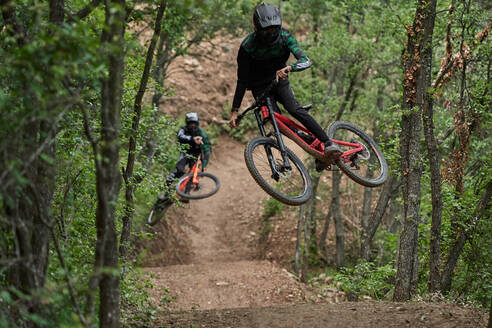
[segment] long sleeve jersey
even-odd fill
[[[247,36],[242,42],[238,52],[237,61],[238,66],[237,73],[237,83],[232,108],[236,109],[240,107],[242,100],[247,89],[260,88],[266,85],[275,78],[277,71],[285,67],[288,59],[291,53],[294,55],[297,61],[291,64],[292,72],[301,71],[310,67],[311,63],[306,54],[302,51],[293,35],[288,30],[282,29],[279,42],[267,47],[263,47],[255,38],[255,32]]]
[[[203,140],[203,144],[204,158],[202,158],[202,164],[204,169],[207,165],[209,160],[211,149],[211,145],[209,139],[207,135],[203,129],[199,128],[194,133],[190,131],[185,127],[181,127],[177,134],[178,140],[181,144],[185,144],[189,145],[189,149],[188,149],[187,153],[193,156],[197,156],[201,153],[200,146],[194,142],[193,138],[197,136],[202,136]]]

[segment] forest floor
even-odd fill
[[[472,308],[466,308],[451,304],[417,302],[401,303],[379,302],[345,302],[343,292],[335,293],[331,298],[321,297],[313,287],[302,283],[291,273],[277,263],[262,259],[262,236],[261,227],[264,193],[249,175],[243,159],[243,145],[227,137],[221,137],[216,147],[208,171],[220,178],[221,188],[217,194],[207,199],[195,201],[173,209],[168,214],[168,219],[155,229],[161,233],[153,240],[146,269],[154,286],[150,291],[152,302],[164,309],[153,322],[153,327],[209,327],[213,328],[238,327],[412,327],[486,327],[486,315]],[[293,255],[294,248],[282,250]]]
[[[151,301],[163,310],[155,315],[157,319],[152,322],[152,327],[211,327],[215,328],[236,327],[480,327],[486,327],[488,315],[474,309],[451,304],[418,302],[398,303],[368,301],[347,303],[344,293],[335,289],[323,294],[310,285],[301,282],[291,273],[296,241],[296,216],[274,221],[267,232],[263,212],[267,196],[248,173],[243,156],[244,145],[226,136],[220,136],[216,141],[207,171],[217,176],[222,183],[219,192],[210,198],[176,206],[169,210],[165,219],[153,228],[154,237],[147,245],[144,268],[154,287],[149,290]],[[210,56],[204,56],[199,60],[187,58],[174,63],[175,72],[169,80],[175,87],[176,95],[165,101],[160,109],[169,114],[178,116],[192,110],[198,111],[203,119],[203,128],[222,121],[221,110],[232,97],[235,78],[235,50],[241,39],[221,40],[219,48],[205,45],[195,51],[207,51]]]

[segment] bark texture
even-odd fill
[[[407,47],[403,56],[404,69],[402,130],[400,141],[400,146],[403,192],[404,208],[403,226],[400,236],[394,297],[395,301],[408,301],[416,291],[417,286],[418,252],[418,226],[420,218],[419,208],[420,204],[420,188],[422,172],[420,150],[420,140],[422,131],[421,112],[427,90],[430,84],[432,45],[431,45],[435,16],[436,0],[418,0],[415,18],[412,26],[407,28],[408,36]]]
[[[333,214],[333,218],[335,226],[336,236],[336,267],[343,267],[345,264],[345,259],[344,244],[345,238],[344,229],[340,206],[340,198],[339,200],[340,191],[341,173],[336,169],[333,173],[333,188],[332,192]]]
[[[119,170],[119,147],[120,117],[124,67],[124,44],[125,0],[115,0],[105,2],[106,27],[102,32],[101,44],[108,57],[108,77],[102,80],[101,105],[101,136],[99,152],[100,158],[96,158],[96,183],[98,202],[96,217],[97,239],[96,245],[95,274],[98,280],[99,290],[99,327],[119,327],[119,319],[120,281],[118,269],[118,242],[115,224],[115,207],[119,190],[121,185],[121,178]]]

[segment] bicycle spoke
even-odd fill
[[[377,161],[377,156],[369,145],[364,142],[361,138],[352,131],[339,129],[341,130],[337,130],[333,138],[337,140],[342,140],[349,141],[356,144],[362,145],[364,149],[354,154],[342,158],[342,161],[346,168],[353,171],[357,171],[357,174],[363,177],[371,178],[374,176],[378,176],[381,172],[381,167]],[[342,145],[341,148],[343,152],[349,151],[354,149],[354,147]]]
[[[189,199],[200,199],[208,197],[216,193],[220,185],[218,179],[214,176],[208,173],[203,172],[198,174],[197,179],[197,183],[193,183],[193,177],[191,174],[185,176],[180,179],[176,187],[177,193],[182,197]]]
[[[248,168],[258,184],[269,194],[283,202],[292,205],[299,205],[307,201],[311,195],[310,178],[304,167],[300,161],[293,153],[288,150],[287,155],[289,159],[290,169],[283,168],[284,162],[281,153],[276,144],[272,139],[266,138],[255,138],[247,146],[245,150],[245,157]],[[268,152],[271,154],[271,160],[273,167],[270,164]]]
[[[271,170],[266,152],[258,146],[253,154],[253,157],[257,170],[264,179],[276,189],[281,191],[284,194],[291,196],[298,196],[303,190],[304,180],[300,172],[293,167],[290,173],[290,177],[286,178],[282,177],[282,175],[278,175],[278,180],[275,179]],[[280,170],[280,163],[283,163],[280,151],[274,148],[270,148],[276,165],[276,169]]]
[[[383,154],[377,145],[371,137],[357,127],[349,123],[338,121],[332,124],[329,129],[328,134],[340,147],[343,153],[340,159],[337,163],[341,170],[356,182],[369,187],[375,187],[380,185],[386,181],[388,174],[388,167]]]

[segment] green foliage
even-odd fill
[[[249,141],[252,137],[248,132],[253,132],[255,137],[259,135],[259,134],[255,117],[253,112],[249,112],[240,122],[239,126],[232,128],[227,124],[222,125],[221,128],[222,132],[227,134],[233,138],[241,142],[245,143]],[[230,108],[225,107],[221,114],[222,119],[228,121],[230,117]]]
[[[40,289],[33,293],[29,294],[24,293],[17,289],[11,288],[0,292],[0,327],[24,327],[30,324],[34,324],[38,327],[51,327],[55,326],[64,327],[74,327],[78,328],[83,326],[78,317],[72,311],[67,311],[66,304],[70,302],[68,289],[64,287],[55,286],[55,284],[48,283],[45,289]],[[36,313],[31,310],[34,303],[40,308]]]
[[[388,292],[392,291],[396,271],[392,263],[381,266],[377,266],[372,262],[361,261],[352,268],[343,268],[335,274],[334,278],[335,282],[341,283],[340,287],[342,290],[356,299],[364,295],[370,296],[372,298],[378,300],[385,300]]]
[[[278,214],[280,214],[284,206],[285,205],[274,198],[270,197],[265,201],[264,202],[264,206],[263,215],[264,219],[267,219]]]
[[[160,309],[151,303],[149,297],[149,290],[156,287],[152,283],[149,276],[138,270],[133,268],[131,267],[125,267],[126,270],[123,276],[121,287],[122,307],[122,326],[135,326],[150,325],[155,318],[155,314]]]

